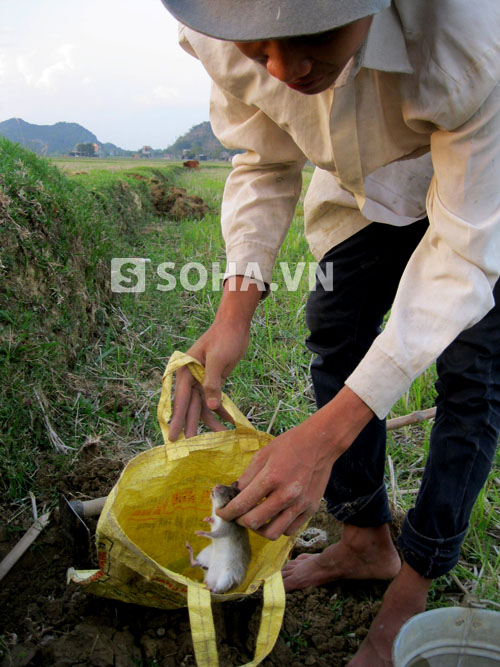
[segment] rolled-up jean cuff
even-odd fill
[[[400,535],[398,539],[398,545],[405,561],[409,565],[423,577],[433,579],[443,575],[450,571],[457,563],[459,559],[461,546],[467,533],[467,529],[459,534],[449,538],[430,538],[418,533],[412,525],[411,521],[414,510],[410,509],[403,523]]]
[[[388,503],[386,489],[383,483],[375,492],[368,496],[361,496],[352,501],[348,501],[334,505],[327,497],[327,511],[333,515],[340,522],[347,523],[361,527],[374,527],[382,525],[391,521],[392,517]]]

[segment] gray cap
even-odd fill
[[[390,5],[390,0],[161,0],[178,21],[199,32],[220,39],[232,41],[254,41],[275,38],[280,38],[325,32],[376,13]]]

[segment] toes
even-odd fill
[[[283,580],[285,592],[291,592],[295,590],[298,590],[302,587],[296,582],[293,581],[295,580],[291,577]]]
[[[315,555],[313,554],[300,554],[297,558],[287,562],[284,566],[282,570],[282,572],[289,571],[293,571],[297,566],[299,561],[303,561],[308,559]]]

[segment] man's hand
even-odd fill
[[[224,420],[231,421],[230,417],[220,404],[222,384],[244,354],[248,343],[248,333],[240,328],[214,323],[186,353],[205,365],[205,377],[203,386],[198,383],[186,367],[180,368],[177,372],[172,417],[169,430],[170,440],[175,441],[183,428],[187,438],[196,435],[200,418],[212,431],[220,431],[226,428],[215,416],[214,411]]]
[[[279,436],[268,445],[255,454],[250,464],[238,480],[238,487],[242,491],[227,507],[217,513],[225,519],[240,517],[238,523],[271,540],[277,539],[281,534],[290,535],[318,510],[319,503],[327,484],[332,465],[337,457],[334,450],[328,455],[323,455],[314,440],[308,439],[305,423]]]
[[[283,534],[291,535],[309,518],[316,512],[328,481],[332,466],[336,460],[350,445],[358,434],[373,416],[373,411],[345,386],[332,401],[300,425],[279,436],[256,454],[238,482],[241,493],[224,508],[216,512],[225,520],[237,519],[238,523],[273,541]]]
[[[188,368],[183,367],[177,371],[172,416],[169,431],[170,440],[175,441],[183,429],[187,438],[196,435],[200,419],[215,432],[226,428],[217,418],[214,413],[224,420],[231,421],[230,415],[221,407],[221,398],[222,384],[243,356],[248,344],[251,318],[260,299],[261,293],[255,284],[247,284],[242,287],[244,280],[242,276],[233,276],[225,282],[223,295],[213,324],[195,343],[186,353],[199,361],[205,368],[205,379],[202,387],[193,377]]]

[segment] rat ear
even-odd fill
[[[233,482],[230,486],[234,488],[238,489],[238,481],[234,481],[236,482]]]

